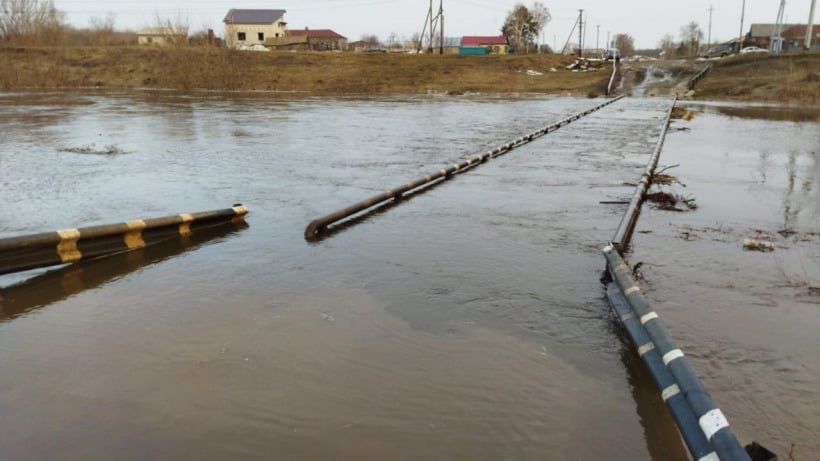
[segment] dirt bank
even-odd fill
[[[820,104],[820,53],[802,53],[771,56],[756,54],[735,56],[711,62],[712,67],[706,77],[698,83],[694,95],[695,99],[730,99],[734,100],[784,102],[807,104]]]
[[[623,91],[640,96],[664,96],[676,94],[686,99],[778,102],[811,105],[820,103],[820,53],[801,53],[774,56],[763,54],[741,55],[711,61],[657,61],[625,64],[623,70]],[[690,93],[689,84],[692,78],[707,66],[712,66],[705,77],[697,83],[695,91]]]
[[[387,54],[259,52],[187,47],[64,47],[60,48],[0,48],[0,87],[9,90],[32,88],[74,88],[79,87],[132,88],[137,87],[183,89],[293,91],[321,94],[415,94],[431,92],[474,92],[507,93],[519,92],[584,94],[602,92],[608,76],[604,71],[582,73],[567,71],[564,67],[572,61],[571,57],[555,55],[483,56]]]

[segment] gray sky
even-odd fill
[[[287,10],[285,18],[291,28],[331,28],[354,41],[366,33],[375,34],[384,39],[392,32],[407,37],[421,30],[429,5],[429,0],[208,0],[55,0],[56,7],[66,13],[68,22],[76,26],[87,26],[91,17],[103,17],[110,12],[115,15],[115,28],[139,29],[151,25],[158,14],[166,18],[184,18],[194,31],[212,27],[221,37],[223,28],[221,21],[229,8],[262,8]],[[585,38],[587,46],[594,47],[596,43],[596,25],[600,25],[599,43],[603,47],[608,33],[629,33],[634,37],[638,48],[655,47],[665,33],[669,33],[678,40],[681,26],[693,20],[699,23],[704,31],[704,40],[708,34],[710,4],[714,7],[712,22],[712,41],[724,41],[736,37],[740,29],[741,0],[612,0],[543,1],[554,17],[544,30],[544,42],[563,47],[578,16],[578,9],[583,8],[589,25]],[[446,36],[498,34],[507,12],[518,2],[514,0],[444,0]],[[775,23],[780,2],[776,0],[746,0],[745,33],[751,23]],[[812,0],[786,0],[785,15],[787,22],[806,23]],[[438,0],[434,0],[434,8],[438,10]]]

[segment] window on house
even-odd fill
[[[280,37],[280,33],[275,33],[275,37],[278,37],[276,38]]]
[[[258,40],[260,41],[264,41],[264,34],[263,32],[259,32],[258,35]]]
[[[238,32],[238,40],[241,41],[245,41],[246,39],[246,33],[244,32]]]

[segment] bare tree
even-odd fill
[[[538,36],[542,34],[544,29],[551,19],[551,15],[548,9],[543,3],[536,1],[529,9],[531,15],[535,23],[536,31],[536,42]]]
[[[366,51],[367,50],[374,50],[382,48],[382,44],[380,40],[377,35],[373,34],[363,34],[360,39]]]
[[[94,42],[99,45],[107,45],[111,44],[114,34],[114,27],[116,16],[113,12],[109,12],[105,17],[92,17],[89,21],[90,30],[94,38]]]
[[[155,15],[153,28],[155,28],[156,32],[166,36],[166,42],[170,43],[181,44],[186,43],[189,31],[189,22],[187,16],[179,12],[172,18],[165,18],[156,11]]]
[[[620,56],[625,57],[634,55],[635,48],[634,47],[634,40],[632,36],[628,34],[617,34],[614,39],[616,46],[619,50]]]
[[[682,41],[681,46],[685,47],[688,51],[688,56],[691,57],[695,56],[698,51],[703,36],[703,32],[698,24],[694,20],[688,24],[682,27],[681,28],[681,37]]]
[[[403,45],[400,36],[395,32],[391,32],[387,38],[387,45],[389,49],[394,50],[401,49]]]
[[[504,23],[501,29],[502,33],[506,36],[511,45],[519,51],[528,52],[530,47],[534,44],[534,38],[538,31],[538,26],[533,16],[527,7],[518,2],[508,14]]]
[[[674,40],[674,39],[670,34],[666,34],[661,40],[658,45],[658,46],[664,54],[664,57],[668,58],[674,56],[677,45]]]
[[[38,44],[57,44],[65,34],[63,22],[63,14],[54,7],[53,0],[0,0],[0,40],[12,42]]]

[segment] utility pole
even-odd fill
[[[781,30],[783,22],[785,5],[785,0],[781,0],[781,2],[778,13],[775,29],[775,33],[773,37],[771,37],[770,44],[770,51],[776,53],[780,53],[782,50],[782,43]]]
[[[600,25],[596,25],[596,54],[600,56],[599,40],[600,30]]]
[[[737,50],[735,51],[739,52],[743,47],[745,36],[743,28],[744,24],[745,14],[745,0],[743,0],[742,7],[740,24],[740,28],[739,45]]]
[[[579,17],[578,21],[579,27],[579,47],[578,56],[579,58],[583,56],[583,32],[582,34],[583,28],[583,9],[579,9]]]
[[[443,0],[440,0],[439,18],[440,22],[440,47],[439,51],[442,56],[444,53],[444,25],[443,4]]]
[[[429,0],[429,11],[428,15],[429,19],[429,40],[427,52],[432,54],[433,50],[433,41],[434,33],[433,16],[432,11],[433,13],[433,0]]]
[[[812,0],[807,26],[805,41],[805,46],[806,50],[810,50],[812,45],[813,23],[814,14],[815,12],[816,0]]]
[[[711,41],[712,21],[712,15],[714,10],[713,5],[710,5],[709,12],[709,27],[708,32],[707,47],[707,51],[711,46]]]

